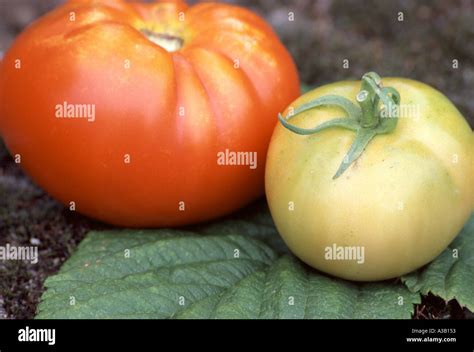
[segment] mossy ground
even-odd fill
[[[473,127],[474,123],[474,101],[471,96],[474,85],[474,1],[436,1],[422,0],[418,1],[298,0],[242,0],[232,1],[254,9],[266,18],[274,27],[295,58],[302,81],[311,86],[315,86],[342,79],[356,79],[368,71],[376,71],[382,76],[406,76],[431,84],[446,94],[457,106]],[[42,291],[45,278],[57,271],[89,229],[98,229],[107,227],[65,209],[31,182],[13,161],[0,142],[0,244],[28,245],[39,242],[40,260],[36,265],[13,261],[0,262],[0,318],[33,318]],[[6,50],[12,39],[25,25],[58,1],[38,1],[0,1],[0,51]],[[455,301],[447,302],[430,295],[416,309],[414,318],[455,318],[472,317],[472,313],[462,310]],[[294,12],[294,21],[288,21],[288,12]],[[343,68],[344,59],[349,60],[349,68]],[[404,21],[398,22],[399,12],[403,13]],[[458,60],[458,69],[453,69],[453,60]]]

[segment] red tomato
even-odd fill
[[[159,1],[151,4],[106,0],[77,0],[68,2],[39,20],[18,37],[0,67],[0,132],[11,153],[21,157],[21,166],[40,186],[67,206],[74,205],[77,211],[112,224],[131,226],[168,226],[188,224],[213,218],[231,212],[263,194],[266,151],[279,111],[299,95],[299,82],[295,66],[290,56],[270,27],[260,18],[248,10],[224,4],[205,3],[189,7],[181,1]],[[233,165],[235,152],[257,153],[257,166]],[[218,158],[225,152],[227,165],[221,165]]]

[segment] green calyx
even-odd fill
[[[331,128],[343,128],[356,132],[356,137],[351,147],[345,156],[333,178],[334,179],[338,178],[363,152],[369,143],[376,135],[391,133],[396,127],[398,120],[398,115],[400,100],[400,96],[397,90],[391,87],[383,87],[381,79],[379,75],[373,72],[368,72],[362,78],[361,89],[355,98],[359,106],[344,97],[335,95],[327,95],[311,101],[300,106],[293,111],[285,119],[280,113],[278,117],[283,126],[294,133],[302,135],[310,135]],[[346,112],[347,117],[337,118],[327,121],[313,128],[307,129],[297,127],[288,123],[288,120],[302,112],[321,106],[327,106],[329,105],[338,106]]]

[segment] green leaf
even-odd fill
[[[314,87],[311,86],[307,84],[303,83],[301,83],[300,88],[302,94],[304,94],[308,92],[314,88]]]
[[[164,230],[129,230],[98,232],[91,232],[79,246],[76,252],[63,266],[58,274],[47,279],[37,318],[264,318],[410,318],[414,304],[419,302],[420,296],[397,283],[357,284],[329,277],[309,268],[291,255],[285,254],[278,258],[279,246],[272,247],[278,237],[265,205],[259,204],[250,211],[241,212],[238,218],[229,218],[221,222],[197,227],[194,231]]]
[[[231,234],[247,236],[263,241],[279,254],[291,253],[278,233],[267,205],[265,201],[260,201],[241,211],[220,221],[206,225],[193,227],[197,232],[205,234]]]
[[[43,295],[43,301],[40,305],[38,318],[163,318],[169,317],[190,303],[219,293],[259,269],[270,264],[275,257],[274,252],[261,242],[244,237],[231,235],[202,237],[190,232],[159,230],[157,231],[125,231],[91,232],[79,246],[78,250],[61,269],[60,273],[47,279],[45,285],[48,289]]]
[[[403,277],[402,280],[409,289],[413,292],[420,292],[424,294],[432,293],[448,301],[452,299],[456,299],[460,305],[468,308],[469,310],[474,311],[474,213],[461,232],[451,244],[432,262],[422,269]]]
[[[413,310],[413,304],[420,302],[420,295],[411,293],[403,286],[392,283],[366,284],[355,284],[322,275],[308,268],[293,257],[286,255],[277,260],[275,264],[263,270],[257,271],[247,277],[234,286],[218,295],[195,303],[178,314],[177,318],[211,318],[280,319],[352,319],[410,318]]]

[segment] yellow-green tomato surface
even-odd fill
[[[314,268],[342,278],[359,281],[372,281],[393,278],[410,272],[430,262],[444,250],[460,231],[473,210],[474,198],[474,161],[474,135],[467,122],[451,102],[442,94],[429,86],[416,81],[398,78],[383,78],[383,85],[397,89],[401,97],[400,115],[396,129],[390,134],[376,136],[368,145],[364,152],[339,178],[332,179],[355,137],[355,133],[346,129],[334,128],[307,136],[298,135],[286,129],[279,123],[275,128],[268,153],[266,169],[266,192],[272,216],[283,239],[295,255]],[[317,88],[296,100],[282,116],[287,116],[290,109],[325,95],[341,95],[356,103],[355,98],[360,89],[360,81],[344,81]],[[344,117],[345,113],[337,107],[319,107],[294,116],[289,122],[297,127],[312,128],[325,121],[338,117]],[[347,247],[353,250],[363,248],[364,260],[339,259],[327,255],[331,248]]]

